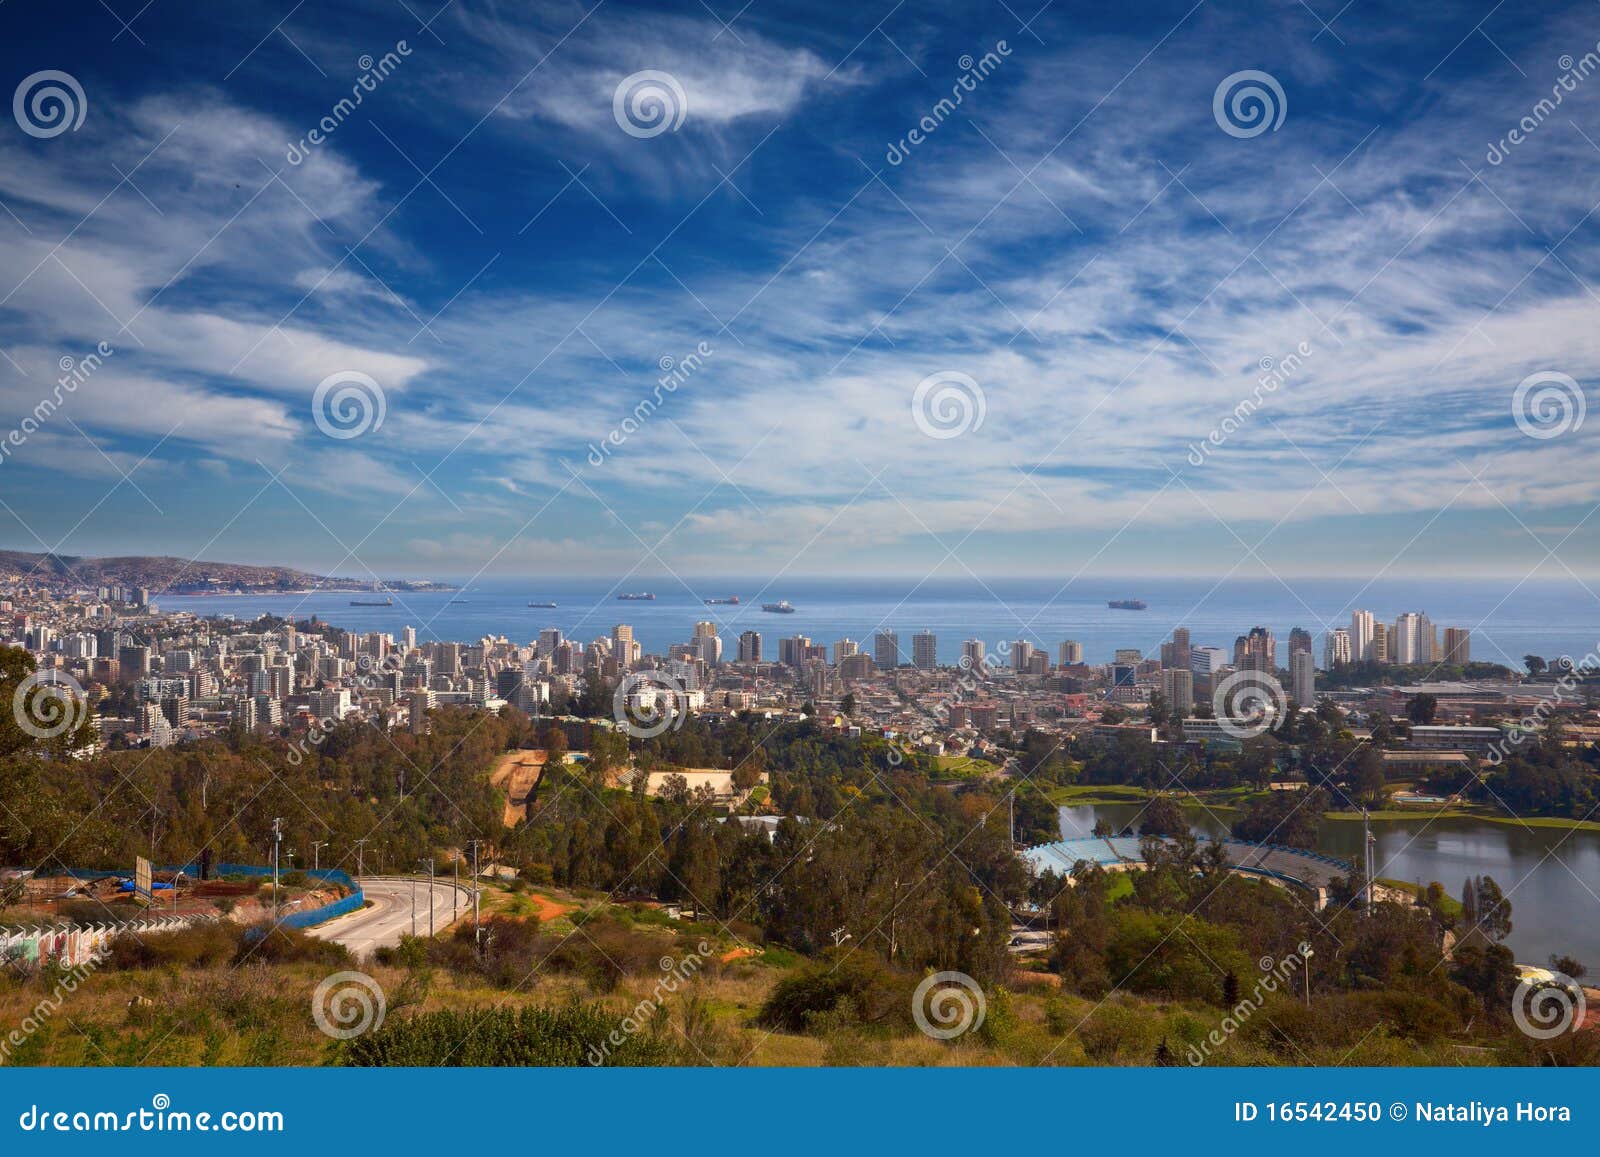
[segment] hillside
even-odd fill
[[[99,558],[0,550],[0,583],[27,582],[67,588],[125,585],[175,593],[233,592],[250,593],[321,588],[347,590],[446,590],[450,587],[424,580],[374,580],[323,576],[288,567],[196,561],[168,556],[130,556]]]

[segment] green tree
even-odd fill
[[[1180,835],[1189,832],[1189,825],[1179,805],[1170,795],[1163,793],[1150,800],[1142,813],[1140,831],[1142,835],[1168,837]]]
[[[1407,716],[1411,723],[1422,725],[1430,725],[1434,723],[1437,713],[1438,704],[1437,697],[1430,693],[1421,693],[1410,697],[1406,706]]]

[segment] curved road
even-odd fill
[[[396,946],[413,928],[413,893],[415,897],[415,927],[418,935],[427,936],[430,898],[435,932],[442,932],[452,921],[453,904],[455,916],[470,916],[472,908],[471,889],[465,885],[457,886],[447,879],[435,881],[430,892],[427,877],[368,877],[361,881],[364,894],[369,903],[367,907],[307,930],[310,936],[338,942],[359,958],[379,948]]]

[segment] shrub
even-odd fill
[[[526,1007],[519,1010],[501,1007],[476,1012],[442,1011],[389,1021],[378,1031],[350,1041],[342,1054],[342,1064],[353,1066],[654,1066],[669,1065],[677,1058],[673,1048],[645,1034],[621,1035],[617,1015],[599,1004],[573,1004],[560,1008]],[[613,1033],[621,1036],[621,1044],[615,1043]]]
[[[912,981],[896,973],[876,957],[864,952],[839,954],[837,960],[825,959],[804,965],[778,983],[764,1003],[757,1019],[762,1025],[790,1032],[805,1032],[813,1020],[843,1007],[851,1020],[860,1025],[889,1024],[909,1016]]]
[[[240,947],[241,930],[234,926],[220,923],[205,923],[175,931],[152,933],[128,932],[112,940],[109,953],[101,967],[116,970],[148,969],[171,965],[189,969],[210,967],[226,963],[234,959]]]

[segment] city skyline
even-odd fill
[[[245,13],[143,14],[139,56],[16,11],[29,51],[0,50],[14,85],[59,57],[85,95],[83,123],[63,134],[0,133],[0,253],[18,278],[0,288],[0,396],[19,423],[51,395],[60,403],[5,451],[0,536],[11,547],[81,554],[176,553],[370,574],[688,573],[716,554],[744,573],[989,574],[1247,574],[1546,575],[1600,564],[1581,404],[1596,371],[1590,196],[1569,174],[1593,167],[1591,30],[1573,10],[1407,24],[1395,9],[1358,5],[1336,21],[1351,54],[1308,54],[1309,12],[1271,23],[1182,3],[1141,15],[1168,33],[1149,37],[1122,15],[1042,13],[1025,29],[1002,9],[885,17],[881,29],[745,12],[730,36],[703,7],[506,16],[459,3],[425,31],[403,9],[295,15],[278,36]],[[668,73],[684,92],[682,123],[645,137],[616,119],[618,82],[648,69]],[[1256,134],[1217,119],[1223,80],[1261,70],[1282,90],[1282,122]],[[1559,437],[1530,436],[1527,389],[1573,381]],[[358,438],[331,421],[333,390],[378,385]],[[927,432],[922,400],[964,396],[963,433]],[[1555,86],[1562,107],[1504,141]]]

